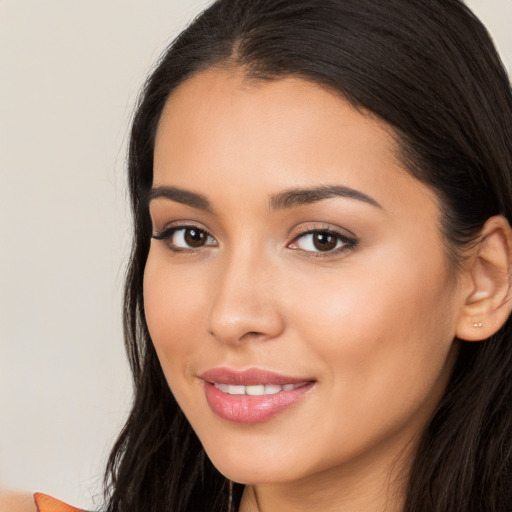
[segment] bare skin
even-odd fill
[[[32,494],[24,492],[15,491],[4,489],[0,489],[0,512],[37,512],[37,511]]]
[[[194,193],[154,198],[150,204],[154,235],[145,271],[144,290],[146,318],[154,345],[171,389],[215,466],[229,479],[247,484],[240,512],[332,511],[357,512],[397,512],[403,509],[405,484],[416,444],[443,393],[457,353],[455,336],[474,335],[469,326],[477,314],[485,320],[485,308],[474,307],[498,290],[481,265],[482,278],[469,267],[456,273],[448,258],[439,228],[439,210],[435,194],[407,173],[399,161],[393,131],[384,123],[355,110],[338,96],[314,84],[294,78],[249,85],[237,70],[208,70],[183,83],[166,104],[157,132],[153,186]],[[202,373],[218,366],[238,370],[259,368],[314,382],[305,397],[266,421],[242,424],[219,417],[206,400]],[[499,219],[488,230],[500,254],[510,254],[508,225]],[[488,335],[487,326],[475,337]],[[338,192],[325,195],[326,187]],[[314,189],[320,196],[304,194]],[[500,316],[506,318],[508,305]]]

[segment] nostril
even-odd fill
[[[225,293],[217,296],[213,302],[206,318],[205,330],[216,340],[229,344],[237,344],[244,341],[251,341],[272,339],[280,335],[285,325],[278,306],[264,301],[255,293],[245,299],[236,297],[232,294]]]

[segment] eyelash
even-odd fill
[[[318,227],[310,228],[308,227],[297,234],[294,238],[288,245],[296,244],[297,241],[304,238],[309,235],[327,235],[336,239],[336,244],[341,243],[342,245],[331,250],[325,251],[313,251],[301,250],[309,257],[315,258],[330,257],[352,250],[357,246],[358,242],[355,238],[350,238],[331,228],[325,227]]]
[[[172,243],[171,238],[179,231],[183,231],[184,233],[189,230],[194,230],[199,233],[205,235],[209,238],[214,239],[206,230],[194,225],[180,225],[178,226],[174,226],[167,228],[152,235],[152,239],[164,241],[166,245],[172,252],[179,253],[195,253],[207,247],[213,246],[212,244],[204,245],[196,248],[192,247],[188,248],[178,247]]]
[[[296,244],[298,240],[303,239],[309,235],[325,235],[336,238],[336,244],[341,243],[342,245],[331,250],[323,251],[310,251],[298,248],[292,248],[292,250],[298,250],[304,253],[307,257],[318,258],[333,256],[353,249],[357,246],[358,242],[355,238],[350,238],[331,228],[323,227],[317,228],[307,228],[303,231],[299,232],[287,246],[288,247],[293,244]],[[196,253],[207,247],[217,246],[217,244],[206,243],[196,248],[192,247],[186,248],[182,247],[178,247],[171,242],[172,237],[179,231],[183,231],[185,236],[186,230],[194,230],[210,239],[215,240],[206,230],[194,225],[181,225],[170,227],[157,232],[152,235],[152,239],[164,241],[166,245],[172,252],[181,254],[192,253]]]

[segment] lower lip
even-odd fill
[[[228,421],[236,423],[251,424],[263,422],[271,418],[296,403],[304,397],[309,390],[311,390],[315,383],[311,382],[291,391],[283,391],[270,395],[253,396],[247,395],[231,395],[223,392],[210,383],[205,381],[204,386],[206,399],[213,412],[221,418]]]

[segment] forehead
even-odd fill
[[[317,84],[296,77],[287,77],[270,81],[249,82],[240,70],[211,69],[199,73],[179,86],[167,101],[158,126],[155,148],[154,186],[169,185],[216,191],[220,182],[231,193],[251,192],[254,196],[259,190],[269,195],[289,186],[313,186],[319,184],[339,184],[364,191],[385,206],[386,202],[405,202],[412,197],[411,190],[433,203],[436,195],[405,170],[398,157],[398,147],[394,130],[382,120],[354,108],[339,95]]]
[[[305,135],[303,131],[315,127],[316,131],[307,133],[307,138],[313,142],[319,137],[323,137],[329,130],[339,128],[341,124],[350,128],[350,132],[356,137],[361,137],[363,131],[372,136],[382,144],[374,144],[374,150],[382,149],[393,152],[396,147],[394,130],[388,125],[362,109],[356,110],[345,100],[341,94],[311,81],[291,76],[265,81],[248,79],[242,70],[235,68],[229,69],[216,68],[198,73],[181,84],[169,97],[163,110],[157,133],[177,129],[181,136],[186,136],[191,129],[197,132],[202,128],[208,130],[208,121],[214,121],[219,136],[221,128],[229,128],[238,123],[245,125],[240,135],[249,134],[255,135],[263,125],[265,132],[279,135],[277,142],[290,141],[292,136]]]

